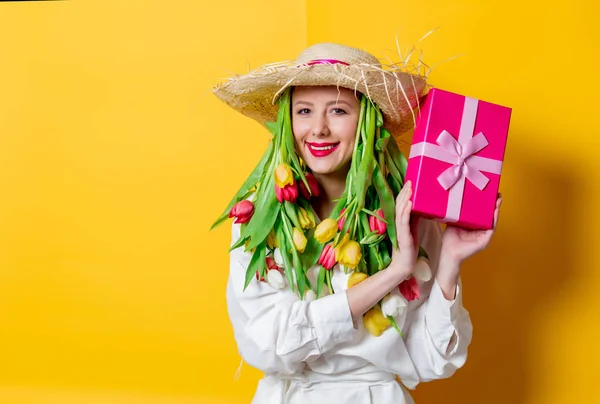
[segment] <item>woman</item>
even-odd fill
[[[403,183],[405,163],[393,139],[412,127],[415,108],[426,87],[425,78],[395,69],[383,69],[376,58],[361,50],[333,44],[319,44],[305,50],[293,64],[270,65],[216,87],[215,94],[232,107],[266,125],[273,134],[272,146],[215,226],[228,217],[234,217],[230,273],[227,291],[228,310],[242,359],[265,373],[252,403],[322,403],[329,399],[342,403],[413,403],[405,388],[414,389],[419,382],[448,377],[464,364],[472,333],[470,318],[462,303],[459,275],[461,262],[489,245],[493,231],[472,232],[449,226],[443,232],[437,223],[411,216],[411,183]]]

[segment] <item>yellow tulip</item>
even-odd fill
[[[350,288],[361,282],[367,278],[368,278],[368,275],[364,273],[360,272],[354,272],[349,276],[348,281],[348,288]]]
[[[322,243],[326,243],[334,237],[338,229],[338,225],[336,220],[329,218],[324,219],[316,228],[314,234],[315,239]]]
[[[381,335],[385,330],[391,326],[391,322],[384,316],[379,306],[375,306],[363,315],[363,322],[365,327],[369,333],[377,337]]]
[[[276,168],[274,172],[274,177],[275,183],[278,187],[283,188],[287,185],[294,185],[294,180],[293,173],[291,169],[288,165],[284,163],[280,163]]]
[[[298,216],[299,221],[303,229],[309,229],[315,226],[315,223],[313,218],[304,208],[300,207],[299,209]]]
[[[336,259],[338,263],[352,269],[356,268],[362,258],[362,254],[360,244],[353,240],[349,240],[347,233],[342,240],[335,249]]]
[[[272,229],[267,236],[266,241],[267,244],[269,248],[273,249],[279,247],[278,243],[274,230]]]
[[[307,240],[303,232],[299,229],[295,227],[294,226],[292,234],[293,242],[293,243],[296,250],[301,253],[304,252],[305,247],[306,249]]]

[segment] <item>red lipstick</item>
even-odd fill
[[[329,155],[335,151],[339,145],[339,143],[312,143],[306,142],[305,144],[312,155],[316,157],[324,157]]]

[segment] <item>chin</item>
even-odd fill
[[[311,170],[314,174],[318,174],[325,175],[337,173],[343,169],[347,164],[341,164],[337,162],[333,162],[327,163],[329,162],[320,161],[316,163],[313,161],[306,161],[307,165]]]

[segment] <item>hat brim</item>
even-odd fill
[[[264,125],[277,119],[277,97],[287,88],[293,86],[337,86],[357,91],[367,96],[379,106],[384,116],[384,127],[397,139],[404,133],[413,127],[415,120],[415,110],[419,104],[419,99],[426,89],[426,79],[418,75],[407,73],[399,69],[395,70],[384,69],[378,66],[367,65],[317,64],[315,65],[270,65],[247,74],[231,78],[227,81],[214,87],[213,91],[217,97],[234,109]]]

